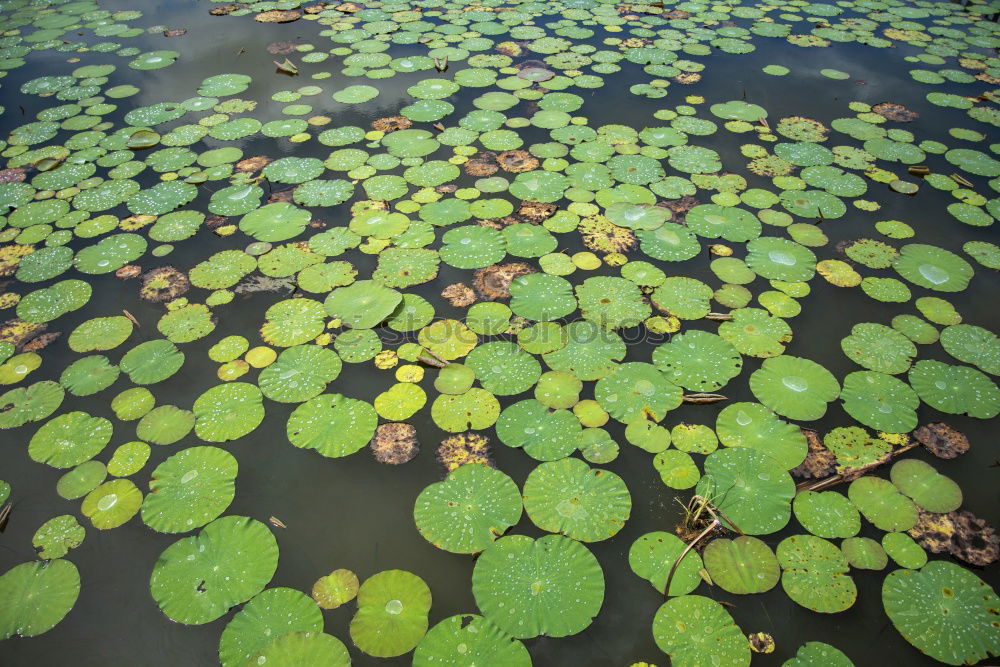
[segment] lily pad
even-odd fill
[[[404,654],[414,649],[428,630],[428,615],[431,605],[431,592],[424,581],[412,573],[400,570],[387,570],[374,575],[363,583],[358,592],[358,610],[350,624],[350,636],[361,651],[376,657],[392,657]]]
[[[524,485],[524,508],[529,517],[538,527],[551,532],[558,532],[584,542],[593,542],[610,538],[623,528],[631,510],[631,497],[625,484],[619,476],[607,470],[593,469],[579,459],[566,458],[541,464],[528,475]]]

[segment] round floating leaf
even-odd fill
[[[272,242],[284,241],[296,237],[304,231],[311,218],[309,211],[297,207],[293,204],[288,202],[274,202],[266,204],[247,213],[240,219],[239,226],[241,231],[259,241]]]
[[[903,637],[923,653],[934,659],[951,665],[972,664],[1000,654],[1000,628],[996,623],[996,611],[1000,602],[995,592],[979,577],[957,565],[944,561],[932,561],[920,570],[898,569],[887,576],[882,586],[882,601],[886,612],[893,624]]]
[[[845,337],[841,342],[841,348],[847,356],[860,365],[870,370],[892,374],[902,373],[909,369],[912,358],[918,354],[914,344],[902,334],[887,326],[874,323],[860,323],[853,326],[850,336]]]
[[[378,424],[378,417],[373,407],[366,402],[336,394],[324,394],[310,400],[297,407],[289,418],[287,428],[288,438],[294,446],[307,449],[314,449],[325,457],[343,457],[358,451],[369,443]]]
[[[854,663],[840,650],[828,644],[813,641],[807,643],[800,647],[793,658],[783,663],[782,667],[854,667]]]
[[[193,410],[196,419],[195,430],[199,438],[209,442],[223,442],[237,439],[249,433],[259,426],[264,417],[264,410],[261,391],[255,385],[239,382],[232,382],[208,389],[194,401]]]
[[[788,473],[772,458],[753,449],[742,447],[717,450],[708,456],[704,465],[704,475],[698,484],[696,491],[725,513],[728,523],[745,533],[755,535],[772,533],[785,526],[790,518],[791,510],[790,504],[794,494],[794,483]]]
[[[180,409],[172,405],[163,405],[155,408],[146,413],[137,425],[136,434],[141,440],[160,445],[173,444],[188,434],[195,425],[195,416],[189,411]]]
[[[706,596],[686,595],[668,600],[657,611],[653,620],[653,638],[659,648],[669,656],[671,665],[678,667],[694,667],[708,663],[730,665],[736,667],[749,665],[751,656],[750,647],[742,631],[722,605]]]
[[[655,589],[661,592],[665,591],[667,579],[675,561],[686,548],[686,544],[679,538],[671,533],[659,531],[645,534],[635,540],[630,548],[628,558],[630,567],[636,575],[649,581]],[[674,573],[668,594],[672,596],[685,595],[695,589],[702,581],[699,571],[702,567],[702,560],[697,551],[691,550],[684,556]]]
[[[263,591],[250,600],[233,618],[222,632],[219,645],[219,660],[226,667],[242,667],[273,640],[289,633],[312,632],[321,632],[323,628],[322,612],[311,599],[299,591],[288,588],[272,588]]]
[[[352,600],[356,597],[359,587],[359,582],[357,577],[352,571],[344,569],[338,569],[316,581],[312,589],[312,597],[322,609],[334,609]]]
[[[882,545],[889,557],[902,567],[914,569],[923,567],[927,562],[927,555],[923,548],[908,535],[904,533],[886,533],[882,539]]]
[[[596,380],[611,374],[618,366],[617,362],[625,357],[626,345],[619,335],[606,329],[596,322],[574,321],[564,327],[567,338],[566,344],[558,349],[544,354],[543,359],[554,370],[571,372],[584,381]]]
[[[262,591],[275,572],[278,559],[278,548],[274,537],[264,524],[247,517],[228,516],[216,520],[206,526],[196,535],[180,539],[165,549],[155,563],[150,580],[150,588],[153,598],[167,617],[179,623],[190,625],[204,624],[221,617],[232,607],[250,599]]]
[[[451,472],[445,480],[427,486],[417,498],[414,509],[414,518],[418,530],[425,539],[437,547],[453,553],[477,553],[488,547],[500,535],[521,519],[521,498],[516,484],[504,473],[484,465],[470,464],[460,466]]]
[[[459,433],[471,429],[476,431],[488,428],[494,424],[500,414],[500,403],[492,393],[478,387],[474,387],[467,392],[453,396],[444,395],[438,396],[431,407],[431,417],[440,428],[451,433]]]
[[[514,343],[502,341],[496,341],[480,345],[471,351],[466,358],[466,365],[472,369],[483,388],[492,394],[502,396],[518,394],[530,389],[537,381],[541,374],[541,365],[537,360]]]
[[[773,316],[765,310],[756,308],[742,308],[732,311],[733,320],[720,323],[719,336],[731,343],[741,354],[762,358],[776,357],[784,352],[785,344],[792,339],[792,330],[783,319]]]
[[[235,480],[238,466],[235,458],[225,450],[208,446],[199,446],[186,449],[168,458],[153,471],[150,483],[150,492],[143,501],[141,512],[142,520],[151,528],[159,532],[170,533],[186,532],[205,525],[219,516],[231,503],[235,495]]]
[[[358,611],[350,623],[350,636],[361,651],[376,657],[395,657],[411,651],[426,634],[428,626],[428,613],[431,606],[431,592],[423,580],[412,573],[400,570],[387,570],[374,575],[363,583],[358,592]]]
[[[85,496],[102,483],[107,475],[107,469],[103,462],[91,460],[77,466],[63,475],[57,483],[56,490],[60,497],[69,500],[77,499]]]
[[[649,417],[656,421],[662,420],[667,412],[681,406],[683,390],[670,382],[654,365],[640,362],[623,363],[611,374],[598,380],[594,390],[594,395],[599,404],[615,419],[626,424],[639,419]]]
[[[851,537],[844,540],[841,544],[841,549],[851,567],[858,569],[883,570],[887,564],[888,558],[882,546],[876,541],[866,537]]]
[[[821,538],[809,535],[794,535],[783,540],[778,546],[776,554],[783,571],[781,581],[783,589],[793,601],[813,611],[823,613],[835,613],[843,611],[852,606],[857,596],[857,591],[854,581],[848,576],[849,568],[843,552],[833,544]]]
[[[901,249],[900,254],[891,265],[899,275],[915,284],[928,289],[945,292],[958,292],[966,288],[974,273],[972,266],[958,255],[938,247],[924,244],[908,244]]]
[[[951,365],[935,360],[924,359],[917,362],[909,371],[908,380],[920,399],[935,409],[951,414],[964,414],[983,419],[991,419],[1000,413],[1000,390],[993,381],[979,370],[968,367]]]
[[[890,433],[900,433],[912,430],[917,424],[916,410],[919,405],[917,394],[904,382],[892,376],[872,371],[858,371],[845,376],[842,397],[844,410],[861,424]]]
[[[651,314],[651,309],[644,299],[638,287],[633,283],[623,278],[608,276],[591,277],[576,287],[576,294],[584,319],[608,329],[626,328],[636,326]]]
[[[132,481],[123,479],[117,479],[102,484],[89,493],[85,498],[81,507],[81,513],[90,518],[91,522],[96,528],[104,530],[115,528],[126,523],[138,512],[144,497]]]
[[[726,406],[718,415],[716,425],[716,432],[721,443],[728,447],[750,447],[771,457],[787,469],[791,469],[799,465],[807,455],[807,440],[800,429],[776,416],[770,409],[756,403],[738,402]]]
[[[945,350],[957,360],[977,366],[981,370],[992,375],[1000,375],[1000,338],[991,331],[977,326],[965,324],[955,324],[944,328],[940,335],[940,341]]]
[[[741,536],[734,539],[717,538],[708,543],[702,555],[705,566],[713,582],[728,592],[736,594],[764,593],[778,584],[780,570],[777,559],[767,544],[757,538],[746,536]]]
[[[890,471],[890,479],[897,488],[926,511],[934,513],[946,513],[958,509],[962,502],[962,491],[958,484],[949,478],[939,473],[930,465],[918,459],[905,459],[895,462]]]
[[[109,350],[115,348],[127,339],[133,330],[133,323],[125,316],[112,316],[88,320],[77,327],[70,335],[67,342],[72,350],[80,353]]]
[[[94,417],[82,411],[74,411],[57,416],[39,428],[29,442],[28,453],[32,460],[58,468],[71,468],[91,459],[103,450],[111,438],[113,429],[110,421],[100,417]]]
[[[385,321],[402,301],[402,294],[373,280],[362,280],[345,287],[337,288],[325,299],[324,306],[329,316],[343,319],[345,325],[358,329],[370,329]]]
[[[720,389],[727,384],[729,380],[738,375],[742,367],[742,358],[734,346],[717,335],[702,331],[692,330],[673,337],[670,342],[658,346],[653,352],[652,361],[672,383],[696,392],[711,392]]]
[[[32,544],[39,553],[40,558],[47,560],[63,557],[71,549],[78,547],[84,541],[85,530],[73,515],[61,515],[48,520],[37,530],[32,538]]]
[[[281,352],[276,361],[262,371],[258,379],[258,383],[262,392],[267,398],[280,402],[301,402],[317,396],[323,392],[327,385],[339,376],[342,366],[340,358],[332,350],[316,345],[309,344],[290,347]]]
[[[33,637],[51,630],[66,616],[76,603],[80,590],[80,576],[75,564],[65,560],[27,562],[15,566],[0,576],[0,596],[5,602],[0,608],[0,634],[4,640],[15,636]]]
[[[753,271],[764,278],[789,281],[806,281],[813,277],[817,261],[814,253],[806,247],[792,241],[775,237],[761,237],[750,241],[747,245],[748,254],[745,261]]]
[[[883,479],[865,476],[853,481],[848,490],[850,500],[865,518],[881,530],[889,532],[898,532],[908,530],[916,524],[918,517],[918,509],[910,499],[901,494],[893,484]]]
[[[120,369],[127,374],[132,382],[141,385],[154,384],[162,381],[174,375],[184,364],[185,356],[172,341],[160,339],[147,341],[134,347],[121,358]]]
[[[337,638],[321,632],[292,632],[282,635],[265,645],[258,655],[246,664],[308,665],[323,665],[338,666],[350,664],[350,655],[345,645]]]
[[[566,410],[549,411],[543,404],[534,399],[527,399],[506,407],[496,421],[497,436],[505,445],[522,448],[534,459],[544,461],[554,461],[570,455],[577,449],[581,430],[580,422],[573,413]]]
[[[764,404],[779,414],[798,420],[815,420],[820,418],[826,413],[827,403],[837,398],[840,392],[840,386],[836,379],[827,369],[815,362],[804,358],[785,355],[766,359],[760,368],[751,375],[749,383],[754,396]]]
[[[583,461],[572,457],[540,464],[528,476],[524,485],[524,507],[529,517],[538,527],[551,532],[558,532],[584,542],[593,542],[610,538],[622,529],[631,512],[631,497],[623,480],[613,472],[591,468]]]
[[[531,658],[523,644],[509,635],[487,619],[476,615],[467,614],[452,616],[443,620],[429,630],[416,649],[413,656],[413,667],[428,667],[441,664],[494,665],[506,667],[531,667]]]
[[[814,535],[824,538],[845,538],[855,536],[860,530],[860,515],[848,498],[835,491],[820,492],[808,491],[801,491],[794,497],[793,508],[796,518],[803,527]]]
[[[27,387],[20,387],[12,389],[0,395],[0,429],[16,428],[28,422],[40,421],[51,415],[63,402],[65,392],[61,385],[50,380],[46,380],[34,383]]]
[[[521,535],[502,537],[483,552],[477,560],[473,571],[472,588],[476,603],[486,617],[512,636],[519,638],[530,638],[539,636],[562,637],[576,634],[589,626],[603,604],[605,585],[604,576],[598,561],[584,545],[560,535],[548,535],[537,540]]]
[[[543,273],[533,273],[513,279],[510,284],[510,293],[512,297],[510,308],[515,314],[534,321],[542,322],[555,320],[570,314],[577,309],[577,302],[570,282],[561,277]]]

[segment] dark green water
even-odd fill
[[[317,577],[343,566],[362,578],[395,567],[419,574],[432,590],[431,625],[453,614],[476,611],[469,584],[474,558],[440,552],[420,537],[411,518],[414,499],[425,486],[443,477],[433,449],[445,435],[423,410],[412,419],[424,448],[416,460],[399,467],[380,465],[364,452],[341,459],[326,459],[288,444],[284,424],[294,406],[265,401],[267,419],[250,435],[226,447],[240,463],[236,497],[227,514],[280,518],[289,528],[275,531],[282,555],[272,585],[308,591]],[[672,87],[664,100],[643,100],[627,94],[628,85],[644,80],[639,67],[628,63],[599,90],[574,90],[588,101],[580,111],[594,127],[610,122],[644,127],[657,107],[680,104],[684,95],[702,95],[709,103],[738,98],[764,106],[773,118],[799,114],[825,122],[848,115],[847,102],[895,102],[921,111],[921,119],[904,127],[919,138],[952,143],[947,128],[972,125],[967,118],[925,103],[926,90],[908,78],[902,58],[920,51],[903,43],[886,50],[841,43],[826,49],[801,49],[779,40],[763,40],[751,55],[712,54],[699,84]],[[79,568],[84,585],[74,610],[55,629],[37,638],[0,643],[0,663],[8,665],[202,665],[217,662],[218,637],[231,615],[195,628],[166,620],[150,596],[148,580],[157,555],[178,537],[153,533],[137,518],[111,532],[88,529],[86,541],[68,556]],[[130,107],[189,98],[205,76],[226,71],[251,74],[255,82],[241,97],[261,101],[253,115],[266,121],[280,116],[281,103],[269,101],[272,92],[310,83],[274,74],[266,44],[280,39],[325,44],[317,24],[261,25],[246,17],[208,17],[209,3],[192,0],[128,3],[104,0],[108,9],[141,9],[146,15],[133,25],[165,24],[189,30],[182,38],[142,35],[126,42],[143,50],[171,48],[184,54],[174,67],[143,73],[120,67],[112,76],[115,83],[135,83],[143,92],[120,103],[114,121]],[[616,539],[589,545],[603,566],[608,588],[601,613],[587,630],[571,638],[526,640],[535,665],[627,665],[634,661],[667,664],[648,627],[663,598],[628,569],[628,548],[637,537],[651,530],[670,530],[681,514],[676,499],[690,496],[663,486],[648,454],[626,444],[620,426],[605,426],[622,445],[621,455],[606,467],[626,479],[633,498],[632,517]],[[724,602],[744,632],[771,632],[777,643],[775,654],[754,658],[761,664],[781,664],[805,641],[825,641],[841,649],[859,665],[932,663],[898,635],[883,612],[879,591],[885,572],[854,571],[859,597],[851,610],[829,616],[808,612],[790,600],[779,587],[763,595],[741,597],[703,586],[696,592]],[[30,461],[25,447],[38,424],[0,433],[3,451],[0,476],[14,485],[14,511],[0,542],[0,572],[35,557],[30,538],[39,525],[55,515],[78,512],[78,502],[59,499],[53,489],[62,472]],[[796,335],[786,352],[818,361],[840,378],[857,368],[840,351],[839,342],[857,321],[887,322],[886,307],[856,290],[839,289],[817,278],[792,324]],[[873,182],[866,197],[883,205],[876,214],[850,209],[844,218],[822,224],[831,241],[820,257],[830,257],[837,241],[871,235],[874,220],[902,219],[917,230],[917,240],[958,252],[966,240],[999,238],[997,232],[958,224],[943,211],[951,195],[925,186],[916,198],[903,197]],[[945,421],[968,435],[973,449],[954,461],[937,461],[922,451],[917,454],[960,483],[966,497],[963,506],[996,525],[1000,520],[1000,471],[995,422],[943,415],[921,404],[919,422]],[[214,335],[183,347],[188,359],[182,371],[154,389],[159,402],[187,406],[203,390],[218,383],[206,349],[221,337],[235,333],[255,339],[265,308],[287,295],[260,293],[224,307]],[[138,299],[136,283],[99,275],[90,279],[96,299],[50,326],[66,333],[85,320],[127,309],[142,323],[129,344],[160,337],[154,325],[164,309]],[[30,119],[50,102],[30,96],[10,98],[25,80],[65,71],[67,54],[45,52],[0,80],[7,112],[0,119],[2,133]],[[967,323],[997,329],[998,273],[978,266],[970,289],[948,296]],[[409,102],[404,89],[429,75],[421,72],[374,83],[383,91],[374,103],[334,112],[334,124],[363,126]],[[145,268],[168,263],[186,270],[215,252],[243,244],[202,231],[193,242],[181,242],[168,258],[139,260]],[[391,373],[351,364],[329,388],[369,401],[392,384]],[[257,136],[241,143],[245,155],[324,157],[330,150],[314,142],[293,144]],[[349,644],[355,664],[409,664],[410,657],[376,661],[350,646],[347,627],[355,608],[352,604],[324,613],[327,631]],[[738,141],[723,131],[697,141],[720,152],[724,165],[746,176],[752,187],[768,181],[743,171]],[[495,441],[497,465],[520,485],[536,463]],[[31,380],[52,379],[74,358],[63,338],[43,351],[45,362]],[[111,418],[106,399],[127,385],[124,376],[97,400],[67,396],[59,412],[79,409]],[[664,421],[712,424],[723,405],[682,407]],[[761,361],[746,357],[742,373],[722,391],[733,401],[754,399],[745,382]],[[416,290],[428,298],[469,274],[443,265],[437,278]],[[193,434],[177,445],[154,448],[149,464],[134,477],[142,489],[150,469],[182,447],[196,444]],[[815,428],[822,431],[852,423],[836,402]],[[706,255],[683,266],[686,275],[713,282]],[[626,361],[647,361],[655,340],[631,342]],[[346,224],[348,204],[316,214],[331,224]],[[791,75],[768,77],[759,68],[776,62],[792,67]],[[336,74],[322,83],[326,91],[361,82]],[[451,97],[457,118],[470,109],[473,94]],[[352,251],[346,257],[364,273],[376,258]],[[836,82],[817,73],[824,66],[850,72],[850,79]],[[336,106],[326,94],[308,99],[317,114]],[[955,171],[940,156],[928,155],[925,165],[944,173]],[[951,359],[936,345],[920,347],[921,358]],[[543,535],[526,516],[512,533]],[[545,130],[525,128],[525,144],[546,140]],[[463,310],[436,303],[438,317],[461,317]],[[108,62],[106,54],[84,54],[77,65]],[[992,567],[976,573],[996,587],[1000,577]],[[188,208],[204,210],[213,183]],[[107,451],[131,438],[126,427],[117,432]],[[763,538],[773,547],[797,527]],[[948,82],[933,89],[964,94],[967,89]],[[716,330],[711,322],[693,322],[689,327]],[[866,523],[860,535],[880,535]],[[420,384],[430,391],[433,372]],[[587,275],[618,274],[605,268]]]

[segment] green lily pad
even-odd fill
[[[414,509],[414,518],[418,530],[425,539],[441,549],[454,553],[477,553],[488,547],[495,539],[521,519],[521,498],[517,486],[506,474],[483,465],[470,464],[460,466],[451,472],[445,480],[427,486],[417,498]]]
[[[477,560],[473,571],[472,590],[478,606],[485,617],[516,638],[530,638],[540,636],[563,637],[579,633],[590,625],[603,603],[605,587],[604,576],[597,559],[580,543],[560,535],[548,535],[537,540],[521,535],[502,537],[483,552]]]
[[[393,657],[412,651],[428,631],[428,615],[431,605],[431,592],[423,580],[412,573],[400,570],[387,570],[374,575],[364,582],[358,592],[358,610],[350,624],[350,636],[360,650],[375,657]]]
[[[607,276],[589,278],[576,287],[576,294],[584,319],[608,329],[628,328],[636,326],[651,314],[651,308],[645,301],[638,287],[633,283],[623,278]]]
[[[775,357],[782,354],[786,343],[792,339],[792,330],[784,320],[758,308],[741,308],[731,312],[733,320],[722,322],[719,327],[719,335],[734,346],[741,354],[761,358]]]
[[[270,643],[290,633],[320,633],[323,628],[322,612],[310,598],[297,590],[282,587],[266,589],[254,597],[236,614],[223,631],[219,644],[219,659],[224,667],[241,667],[251,661],[262,650],[269,655],[276,649],[268,647]]]
[[[878,478],[866,476],[853,481],[848,490],[848,495],[851,501],[864,517],[878,528],[888,532],[899,532],[908,530],[916,524],[918,517],[918,509],[912,501],[899,492],[891,482]]]
[[[195,425],[195,417],[192,412],[178,408],[172,405],[163,405],[152,409],[145,414],[139,422],[136,428],[137,437],[144,441],[159,445],[168,445],[178,441],[189,433]]]
[[[860,365],[870,370],[892,374],[902,373],[909,369],[913,357],[917,355],[916,347],[904,335],[889,327],[874,323],[858,323],[852,328],[851,335],[841,340],[841,348],[847,356]]]
[[[918,395],[906,383],[892,376],[872,371],[860,371],[848,374],[845,378],[841,397],[845,411],[860,423],[879,430],[892,433],[908,432],[917,426]]]
[[[888,558],[882,546],[876,541],[866,537],[851,537],[844,540],[841,544],[841,549],[851,567],[857,569],[880,570],[884,569],[888,562]]]
[[[267,398],[280,402],[302,402],[315,397],[322,393],[328,384],[337,378],[341,372],[342,364],[336,353],[326,348],[310,344],[289,347],[281,352],[276,361],[261,371],[258,381],[261,391]]]
[[[518,394],[530,389],[538,380],[541,374],[541,365],[537,360],[514,343],[502,341],[494,341],[477,346],[468,355],[466,359],[467,366],[472,369],[483,388],[494,395],[502,396]]]
[[[60,515],[47,521],[37,530],[32,538],[32,544],[38,552],[41,558],[47,560],[61,558],[67,554],[69,550],[77,547],[84,542],[85,530],[73,515]]]
[[[963,366],[955,366],[934,360],[925,359],[917,362],[909,371],[908,378],[910,384],[921,400],[937,410],[951,414],[964,414],[983,419],[990,419],[1000,413],[1000,390],[993,381],[979,370]]]
[[[257,428],[265,417],[261,391],[254,385],[241,382],[231,382],[216,386],[202,393],[195,401],[192,409],[196,419],[195,428],[198,437],[208,442],[223,442],[240,438]]]
[[[223,513],[235,496],[236,459],[226,451],[215,447],[204,446],[188,448],[172,456],[162,463],[153,471],[150,483],[150,492],[143,501],[141,512],[143,522],[158,532],[169,533],[186,532],[205,525]]]
[[[132,481],[124,479],[116,479],[102,484],[89,493],[85,498],[81,506],[81,513],[85,516],[89,517],[94,527],[102,530],[113,529],[126,523],[134,517],[139,511],[143,498],[142,494]]]
[[[73,411],[57,416],[39,428],[29,442],[28,453],[32,460],[58,468],[71,468],[89,460],[101,452],[111,439],[113,429],[110,421],[100,417],[94,417],[83,411]]]
[[[810,491],[801,491],[794,497],[793,508],[796,518],[803,527],[814,535],[824,538],[848,538],[857,534],[861,526],[859,513],[847,497],[835,491],[818,492]]]
[[[653,638],[659,648],[669,656],[671,665],[678,667],[693,667],[707,663],[731,665],[737,667],[750,665],[751,656],[750,647],[742,631],[722,605],[706,596],[686,595],[667,600],[657,611],[653,620]]]
[[[158,383],[174,375],[183,366],[185,359],[185,354],[179,350],[175,344],[168,340],[156,339],[141,343],[130,350],[121,358],[120,369],[127,374],[132,382],[139,385],[145,385]]]
[[[633,542],[628,554],[629,566],[636,575],[650,582],[656,590],[662,593],[666,587],[666,582],[675,561],[686,548],[686,544],[674,534],[660,531],[643,534]],[[691,549],[676,568],[668,594],[672,596],[685,595],[696,589],[702,581],[699,571],[702,567],[702,560],[697,551]]]
[[[125,316],[113,316],[90,319],[75,328],[70,335],[67,342],[73,351],[80,353],[109,350],[116,347],[125,341],[133,331],[133,323]]]
[[[347,326],[359,329],[369,329],[375,327],[389,317],[402,300],[402,294],[373,280],[362,280],[345,287],[336,288],[325,300],[324,306],[329,316],[341,318]]]
[[[794,496],[794,484],[790,476],[776,460],[751,448],[738,447],[716,450],[705,459],[704,474],[696,489],[698,494],[708,499],[726,515],[726,522],[747,534],[755,535],[772,533],[786,525],[791,515],[791,501]]]
[[[45,380],[31,384],[27,387],[18,387],[10,390],[0,395],[0,429],[16,428],[28,422],[40,421],[50,416],[62,403],[65,396],[65,391],[61,385],[51,380]]]
[[[966,288],[974,273],[972,266],[958,255],[938,247],[924,244],[909,244],[902,247],[899,256],[894,261],[892,266],[900,276],[921,287],[944,292],[958,292]]]
[[[783,663],[782,667],[854,667],[854,663],[840,650],[828,644],[813,641],[807,643],[800,647],[793,658]]]
[[[497,422],[500,412],[500,405],[495,396],[487,390],[474,387],[463,393],[456,395],[440,395],[434,400],[431,410],[431,415],[435,424],[444,430],[451,433],[457,433],[468,430],[480,430],[488,428]]]
[[[847,559],[839,548],[826,540],[810,535],[794,535],[783,540],[778,546],[776,554],[782,569],[781,585],[791,599],[802,606],[820,613],[835,613],[843,611],[852,606],[857,596],[857,587],[848,574],[849,570]]]
[[[667,379],[655,365],[639,362],[629,362],[619,365],[614,372],[598,380],[594,390],[595,400],[615,419],[626,424],[647,416],[657,421],[663,420],[667,412],[681,406],[683,391]]]
[[[771,549],[762,541],[756,538],[747,536],[739,536],[734,539],[718,538],[708,543],[702,555],[706,569],[714,583],[729,593],[742,594],[763,593],[777,585],[780,575],[780,570],[777,559]]]
[[[717,416],[716,431],[719,441],[727,447],[749,447],[769,456],[789,470],[799,465],[806,456],[808,447],[806,439],[801,430],[793,425],[781,419],[765,406],[747,402],[738,402],[726,406]]]
[[[905,459],[895,462],[890,471],[890,479],[897,488],[926,511],[936,513],[946,513],[958,509],[962,502],[962,491],[958,484],[949,478],[939,473],[930,465],[918,459]]]
[[[153,598],[167,617],[176,622],[188,625],[200,625],[221,617],[232,607],[250,599],[262,591],[275,572],[278,559],[278,548],[274,537],[265,525],[248,517],[228,516],[216,520],[206,526],[196,535],[180,539],[165,549],[155,563],[150,580],[150,590]]]
[[[981,327],[967,324],[955,324],[942,329],[940,336],[940,341],[945,350],[957,360],[974,365],[983,371],[992,375],[1000,375],[1000,338],[992,332]]]
[[[565,410],[550,411],[541,403],[534,399],[527,399],[513,404],[504,409],[496,421],[496,430],[498,438],[507,446],[521,448],[534,459],[544,461],[554,461],[570,455],[577,449],[581,428],[579,421],[572,412]]]
[[[889,574],[883,583],[882,600],[886,612],[893,624],[903,637],[923,653],[938,661],[953,665],[972,664],[1000,654],[1000,631],[995,622],[995,611],[1000,602],[995,592],[979,577],[955,564],[944,561],[932,561],[920,570],[899,569]]]
[[[290,441],[296,447],[315,450],[324,456],[336,458],[349,455],[366,446],[374,434],[379,420],[374,408],[368,403],[338,394],[323,394],[300,405],[290,415],[287,426],[287,434]]]
[[[4,640],[14,636],[31,637],[45,633],[61,622],[76,603],[81,587],[79,572],[73,563],[62,559],[50,561],[37,561],[22,563],[11,568],[0,577],[0,595],[5,602],[0,609],[0,635]]]
[[[446,618],[429,630],[417,647],[413,656],[413,667],[428,667],[441,664],[478,664],[501,665],[505,667],[531,667],[530,655],[522,643],[508,634],[484,617],[470,614],[462,614]]]
[[[524,505],[526,513],[538,527],[551,532],[558,532],[584,542],[593,542],[610,538],[622,529],[631,512],[631,497],[625,484],[619,476],[607,470],[593,469],[579,459],[566,458],[541,464],[528,475],[524,485]]]
[[[815,362],[804,358],[785,355],[766,359],[760,368],[751,375],[749,383],[754,396],[764,404],[779,414],[796,420],[813,420],[821,418],[826,412],[827,404],[837,398],[840,393],[840,386],[836,379],[827,369]]]
[[[740,373],[742,366],[742,358],[734,346],[717,335],[702,331],[692,330],[673,337],[670,342],[658,346],[653,352],[652,361],[672,383],[696,392],[712,392],[720,389]]]

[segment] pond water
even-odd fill
[[[808,642],[825,642],[859,665],[975,662],[1000,653],[994,591],[1000,466],[994,444],[1000,401],[997,326],[999,192],[996,6],[936,2],[740,3],[400,3],[40,2],[0,0],[0,168],[0,426],[10,513],[0,540],[0,662],[7,665],[212,664],[225,663],[337,664],[467,664],[475,633],[431,627],[457,614],[484,614],[494,653],[482,646],[478,664],[613,665],[748,663],[747,633],[768,633],[776,646],[753,663],[783,665]],[[673,576],[681,594],[665,598],[662,590],[680,542],[645,558],[659,589],[634,571],[652,531],[674,532],[696,492],[766,553],[705,564],[716,585],[698,579],[699,544]],[[824,475],[886,460],[811,509],[790,504],[807,445],[801,426],[827,445]],[[469,500],[446,502],[438,445],[458,433],[486,437],[497,474],[473,463],[448,478]],[[356,573],[364,596],[320,613],[308,597],[318,579],[340,568]],[[377,461],[368,445],[377,422],[414,426],[419,453],[402,437],[396,465]],[[966,436],[970,448],[943,459],[905,433],[941,421]],[[960,507],[987,522],[968,529],[973,555],[925,529],[928,521],[950,522]],[[911,551],[885,559],[883,535],[908,531],[928,550]],[[793,664],[849,664],[814,645]],[[732,581],[759,575],[765,592],[735,594]],[[109,463],[107,480],[62,479]],[[459,336],[428,327],[434,320],[467,322]],[[681,394],[724,394],[718,403],[681,403]],[[38,532],[43,523],[66,514],[68,528]],[[301,590],[270,597],[263,587]],[[177,269],[157,283],[157,267]]]

